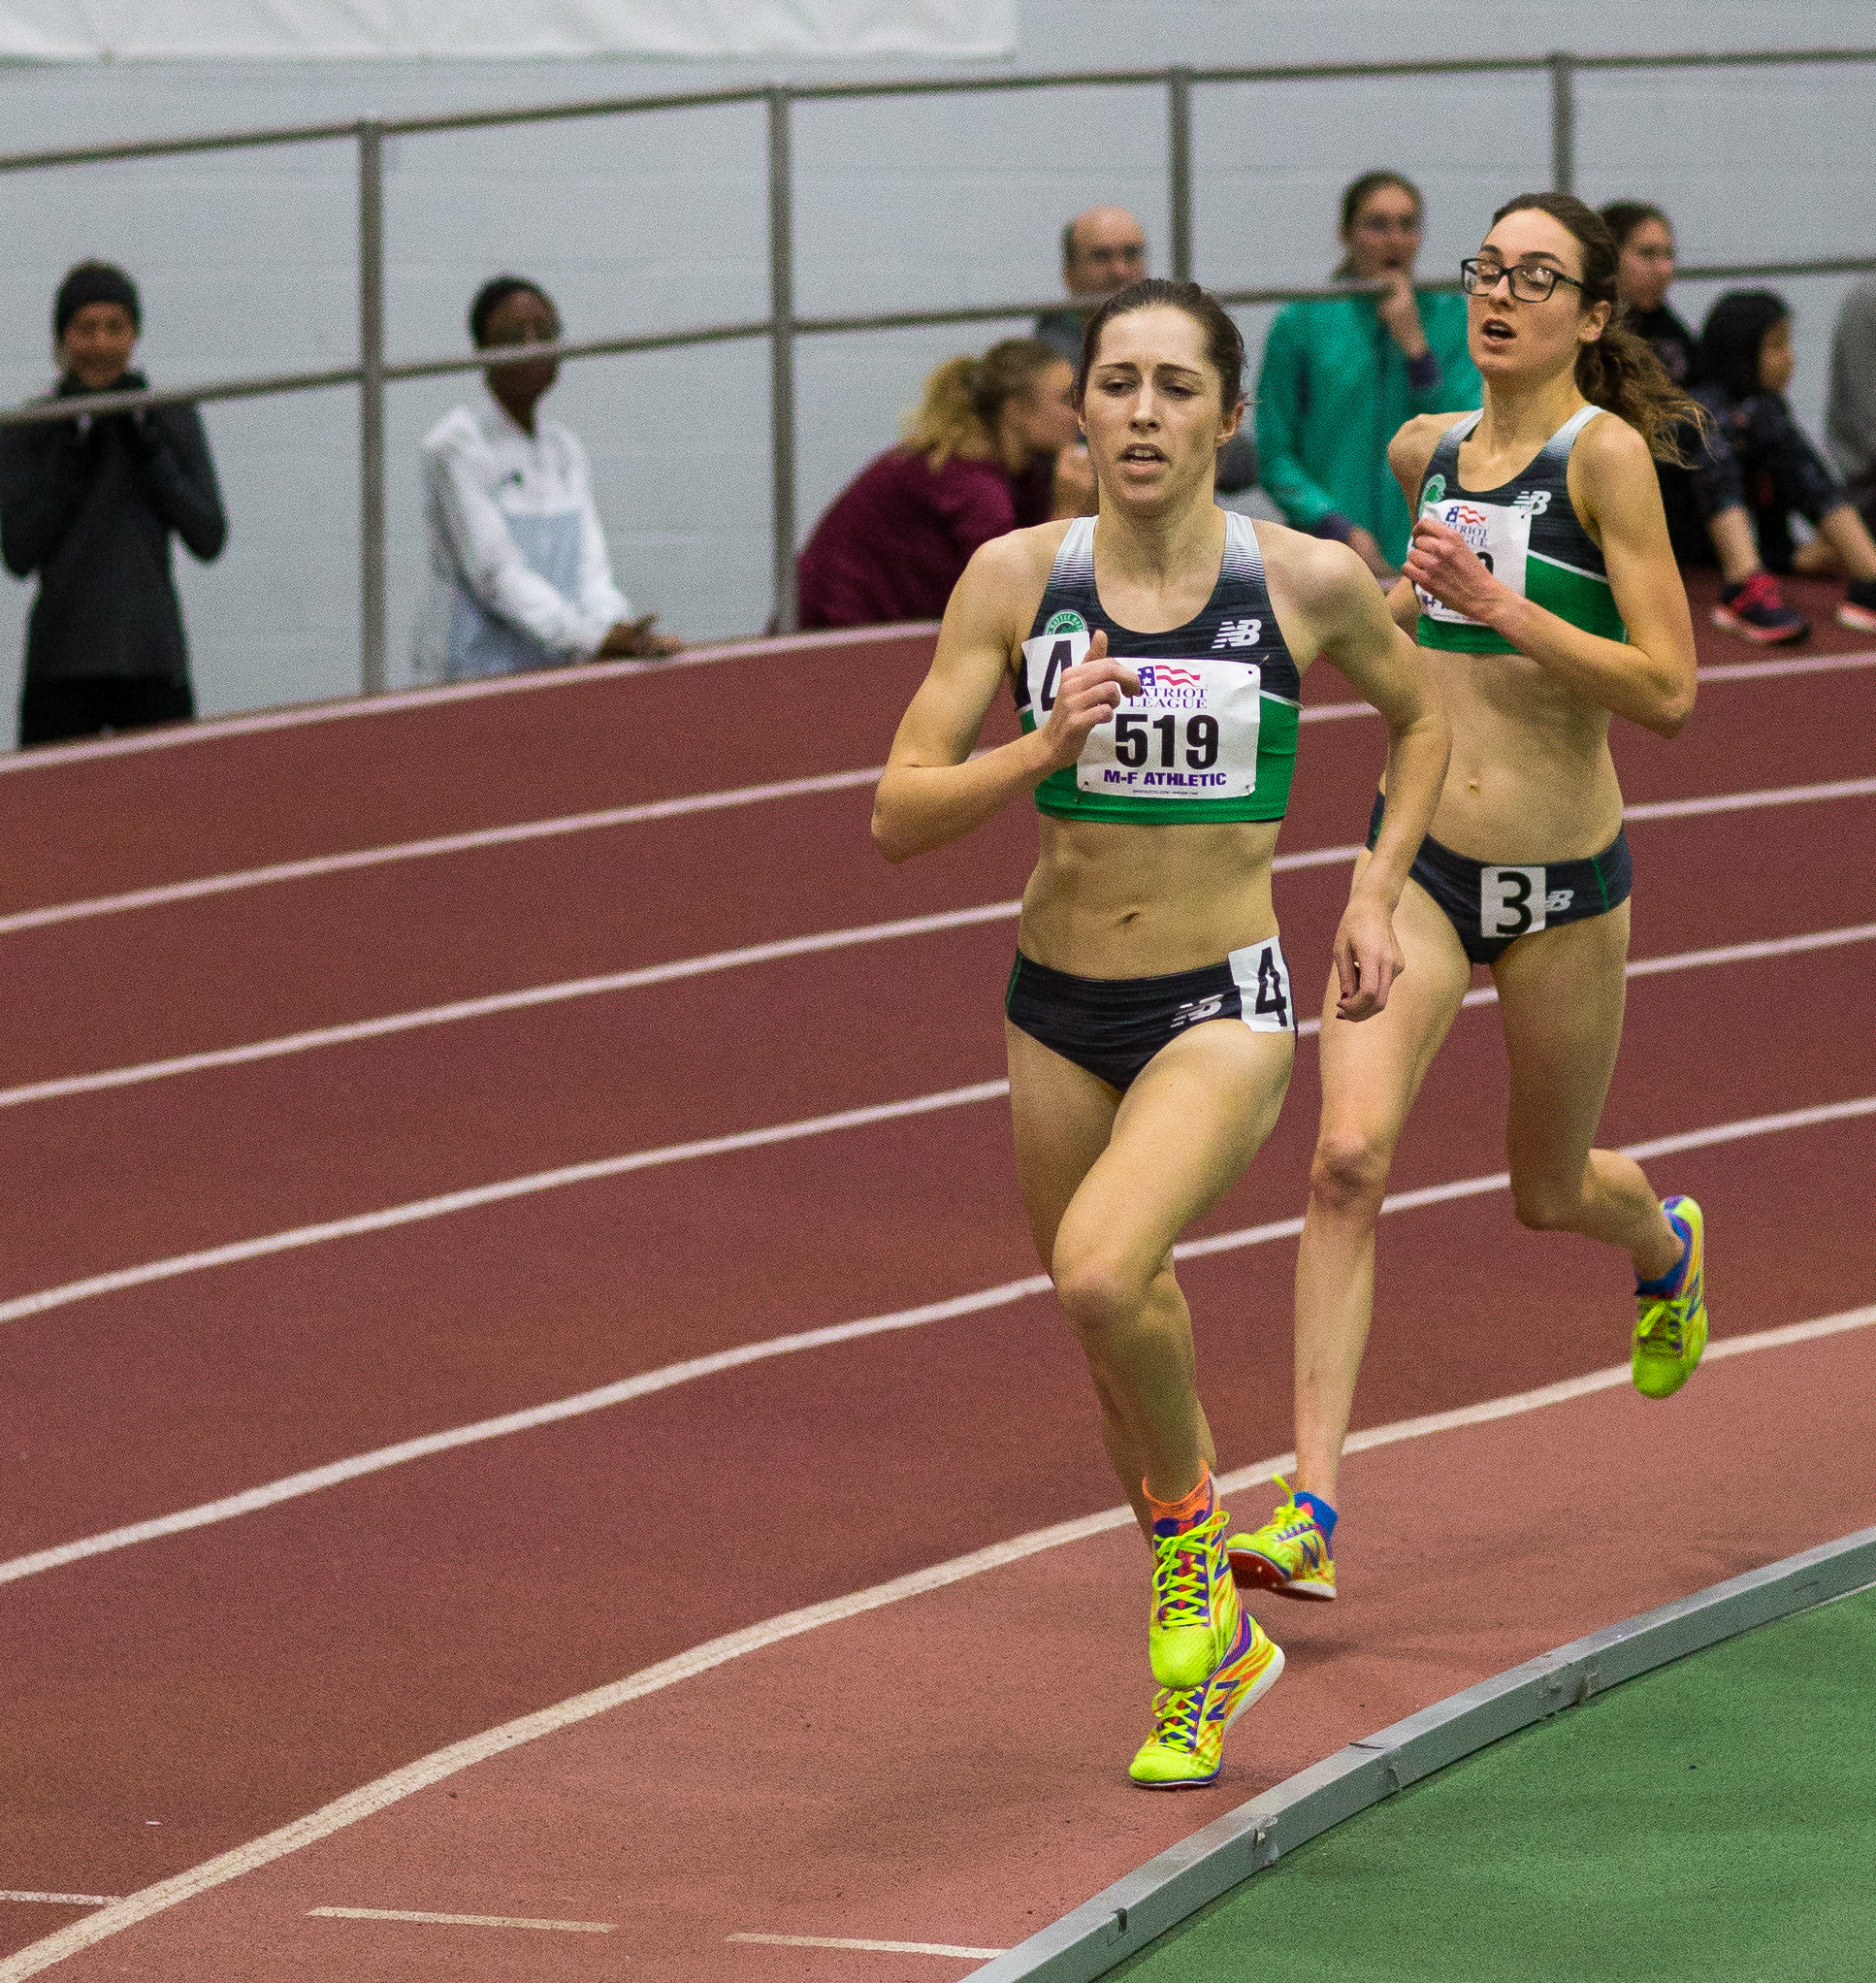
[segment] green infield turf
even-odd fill
[[[1312,1840],[1240,1886],[1112,1973],[1132,1983],[1865,1983],[1876,1976],[1876,1585],[1759,1629],[1625,1684],[1457,1764]],[[1228,1739],[1240,1751],[1255,1738],[1255,1708]]]

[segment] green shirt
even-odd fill
[[[1407,419],[1424,413],[1473,409],[1481,405],[1481,385],[1467,349],[1467,303],[1459,293],[1415,292],[1436,374],[1423,389],[1412,386],[1406,357],[1379,317],[1375,297],[1363,292],[1328,301],[1291,303],[1277,314],[1267,338],[1257,383],[1256,431],[1262,483],[1293,527],[1310,531],[1333,511],[1373,534],[1390,564],[1404,560],[1411,526],[1410,511],[1386,463],[1386,445]]]

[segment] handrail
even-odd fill
[[[361,368],[352,366],[181,386],[93,394],[0,408],[0,427],[28,426],[86,416],[101,418],[124,411],[358,385]],[[650,352],[768,338],[774,327],[765,317],[678,331],[538,343],[383,365],[382,374],[390,382],[484,372],[504,362],[559,361]],[[1021,320],[1074,307],[1070,298],[1060,296],[932,310],[792,318],[797,337]],[[1876,256],[1677,267],[1676,280],[1735,280],[1876,273]],[[1313,286],[1219,289],[1212,292],[1218,302],[1234,309],[1342,298],[1353,293],[1383,293],[1384,283],[1343,281]],[[1462,286],[1456,278],[1415,281],[1418,293],[1457,293]]]
[[[0,428],[159,406],[344,387],[359,388],[361,485],[361,679],[367,694],[385,685],[383,397],[389,383],[486,370],[490,353],[391,362],[384,356],[383,140],[726,106],[763,107],[767,137],[769,312],[760,319],[527,347],[527,356],[582,359],[762,339],[770,341],[771,508],[776,626],[793,628],[795,459],[793,345],[798,337],[1012,321],[1073,306],[1064,297],[916,310],[804,316],[795,312],[791,116],[798,104],[1079,88],[1154,87],[1166,92],[1171,265],[1177,278],[1192,276],[1192,91],[1205,86],[1524,74],[1549,78],[1551,184],[1569,191],[1574,178],[1574,81],[1579,73],[1876,64],[1876,47],[1634,53],[1467,56],[1383,61],[1008,73],[673,91],[405,117],[321,122],[0,154],[0,173],[343,141],[357,147],[360,355],[355,365],[32,404],[0,410]],[[1795,277],[1876,271],[1876,258],[1835,258],[1683,267],[1684,279]],[[1214,289],[1227,306],[1249,307],[1348,294],[1345,284]],[[1441,278],[1416,287],[1452,291],[1458,282]]]

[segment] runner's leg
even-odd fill
[[[1395,915],[1395,928],[1407,960],[1381,1014],[1352,1024],[1336,1017],[1337,981],[1331,976],[1320,1037],[1322,1112],[1295,1276],[1295,1400],[1298,1485],[1336,1503],[1339,1465],[1373,1310],[1375,1228],[1396,1145],[1426,1071],[1455,1018],[1470,982],[1470,965],[1450,923],[1430,896],[1409,880]]]
[[[1019,1169],[1035,1241],[1082,1344],[1100,1402],[1104,1442],[1145,1532],[1152,1525],[1142,1481],[1162,1501],[1177,1501],[1195,1487],[1214,1454],[1198,1400],[1190,1315],[1172,1269],[1171,1250],[1182,1228],[1216,1201],[1247,1165],[1278,1117],[1294,1055],[1291,1035],[1256,1032],[1234,1020],[1202,1024],[1163,1048],[1123,1096],[1012,1026],[1008,1036]]]
[[[1573,1231],[1628,1252],[1639,1279],[1651,1281],[1674,1270],[1683,1249],[1639,1165],[1619,1153],[1592,1148],[1621,1042],[1631,908],[1626,901],[1607,914],[1545,930],[1512,945],[1494,966],[1510,1066],[1507,1146],[1517,1217],[1531,1229]]]

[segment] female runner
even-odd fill
[[[1240,1580],[1298,1597],[1333,1598],[1337,1473],[1373,1306],[1375,1229],[1394,1151],[1423,1076],[1460,1008],[1473,961],[1490,965],[1511,1070],[1507,1147],[1517,1219],[1531,1229],[1581,1233],[1628,1252],[1639,1282],[1632,1371],[1644,1395],[1665,1398],[1691,1376],[1706,1341],[1700,1209],[1686,1196],[1660,1203],[1633,1159],[1591,1147],[1614,1067],[1624,1009],[1631,865],[1607,733],[1612,712],[1671,737],[1691,714],[1697,682],[1691,621],[1667,534],[1650,448],[1671,453],[1673,425],[1698,414],[1642,341],[1613,322],[1617,245],[1600,216],[1569,195],[1536,194],[1502,207],[1477,257],[1463,263],[1472,354],[1485,384],[1481,413],[1422,416],[1400,429],[1389,457],[1418,519],[1393,611],[1439,660],[1454,747],[1439,807],[1396,916],[1407,971],[1383,1015],[1356,1028],[1329,1002],[1321,1030],[1322,1115],[1296,1276],[1297,1489],[1260,1531],[1229,1540]],[[1392,790],[1374,816],[1393,820]]]
[[[1029,794],[1042,813],[1040,859],[1025,893],[1006,1026],[1019,1173],[1035,1242],[1087,1356],[1108,1451],[1155,1554],[1149,1638],[1157,1727],[1130,1769],[1136,1781],[1172,1788],[1215,1778],[1227,1723],[1277,1677],[1282,1657],[1241,1608],[1222,1552],[1227,1517],[1213,1496],[1214,1449],[1197,1396],[1190,1317],[1171,1267],[1176,1237],[1240,1176],[1276,1120],[1291,1070],[1295,1022],[1271,896],[1271,861],[1294,763],[1301,664],[1324,652],[1384,714],[1391,732],[1387,776],[1396,803],[1345,911],[1334,947],[1342,1012],[1351,1024],[1382,1009],[1398,963],[1390,920],[1445,764],[1446,728],[1419,656],[1352,551],[1221,511],[1213,501],[1214,455],[1241,420],[1242,341],[1222,309],[1196,285],[1143,280],[1110,298],[1088,323],[1076,395],[1099,489],[1099,516],[1018,531],[979,548],[951,598],[932,668],[902,722],[876,800],[874,837],[894,861],[955,840]],[[983,719],[1008,680],[1024,732],[1017,741],[972,758]]]

